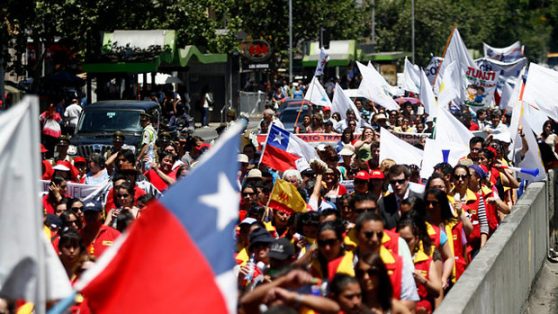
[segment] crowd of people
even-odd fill
[[[387,110],[366,99],[355,98],[356,112],[349,110],[342,115],[326,107],[311,106],[311,115],[301,117],[295,128],[296,133],[339,133],[341,140],[333,145],[318,145],[316,149],[319,159],[310,161],[310,168],[280,172],[259,162],[262,148],[253,135],[267,133],[271,124],[281,125],[274,105],[268,106],[257,128],[244,132],[238,154],[240,198],[235,255],[239,295],[238,312],[251,313],[264,311],[282,313],[313,311],[323,313],[432,313],[511,210],[523,186],[508,168],[513,162],[508,160],[511,138],[507,128],[510,116],[498,109],[470,111],[466,106],[453,112],[469,130],[483,130],[487,136],[470,139],[470,151],[454,166],[447,163],[437,164],[429,178],[421,178],[418,165],[404,165],[388,159],[380,160],[380,127],[395,132],[433,135],[437,132],[434,119],[429,118],[420,103],[404,102],[399,110]],[[193,134],[193,128],[184,127],[175,133],[154,130],[149,114],[142,114],[143,140],[136,150],[124,146],[125,134],[114,132],[112,149],[104,153],[94,152],[87,156],[71,155],[68,151],[70,134],[79,110],[77,102],[72,100],[62,113],[54,103],[40,118],[44,128],[41,147],[43,171],[42,179],[51,182],[42,199],[46,235],[51,241],[71,281],[75,281],[137,219],[150,200],[160,197],[169,187],[195,167],[198,159],[211,145]],[[275,184],[279,178],[293,185],[306,204],[306,210],[298,211],[288,207],[274,208],[269,206]],[[539,145],[546,166],[552,167],[558,158],[555,148],[558,138],[554,121],[544,123]],[[69,194],[68,185],[74,183],[102,187],[81,200]],[[88,313],[87,302],[79,297],[71,310],[75,313]],[[170,97],[163,112],[171,117],[176,110]],[[304,84],[297,84],[288,97],[296,98]],[[525,142],[521,150],[514,153],[521,159],[528,147]],[[20,304],[7,303],[11,308]]]

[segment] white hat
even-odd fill
[[[503,142],[508,144],[511,143],[511,136],[509,132],[503,132],[499,133],[493,134],[493,139],[496,140]]]
[[[245,224],[251,225],[255,223],[256,221],[257,223],[257,220],[251,217],[248,217],[244,219],[240,222],[240,225]]]
[[[353,145],[348,144],[343,147],[339,153],[340,156],[351,156],[355,154],[355,149]]]
[[[251,169],[248,173],[246,177],[246,179],[262,179],[262,172],[258,169]]]
[[[70,168],[67,167],[61,164],[58,164],[53,167],[54,170],[66,171],[70,171]]]
[[[238,162],[243,163],[249,163],[249,160],[247,155],[243,154],[239,154],[238,157]]]

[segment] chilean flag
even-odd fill
[[[93,313],[217,313],[236,312],[237,284],[233,269],[235,265],[234,254],[234,227],[238,216],[239,192],[236,184],[237,154],[242,124],[236,124],[224,133],[218,143],[201,157],[201,162],[189,175],[169,188],[160,200],[152,201],[128,230],[99,260],[94,267],[86,272],[74,286],[84,295]]]
[[[272,124],[267,137],[260,162],[272,168],[282,172],[289,169],[296,169],[300,171],[309,168],[309,161],[317,157],[316,151],[312,146],[305,142],[295,135],[284,129]]]

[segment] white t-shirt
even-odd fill
[[[67,120],[69,124],[69,126],[73,127],[77,127],[78,120],[80,115],[82,111],[82,107],[79,105],[74,103],[70,105],[65,109],[64,116]]]

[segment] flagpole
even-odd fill
[[[272,196],[274,192],[276,187],[276,182],[274,182],[272,190],[269,195],[265,208],[265,212],[263,218],[262,216],[262,221],[267,221],[268,217],[269,218],[271,210],[270,211],[269,204],[271,200],[271,194]]]
[[[302,108],[305,103],[306,99],[305,98],[307,97],[304,97],[299,109],[297,116],[295,120],[294,126],[294,130],[292,131],[295,131],[298,123],[298,121],[300,117],[302,110]],[[310,98],[312,98],[313,92],[315,88],[312,88],[312,90],[310,94]],[[313,78],[311,82],[311,84],[315,77],[317,76],[313,76]],[[297,132],[293,132],[295,133]]]

